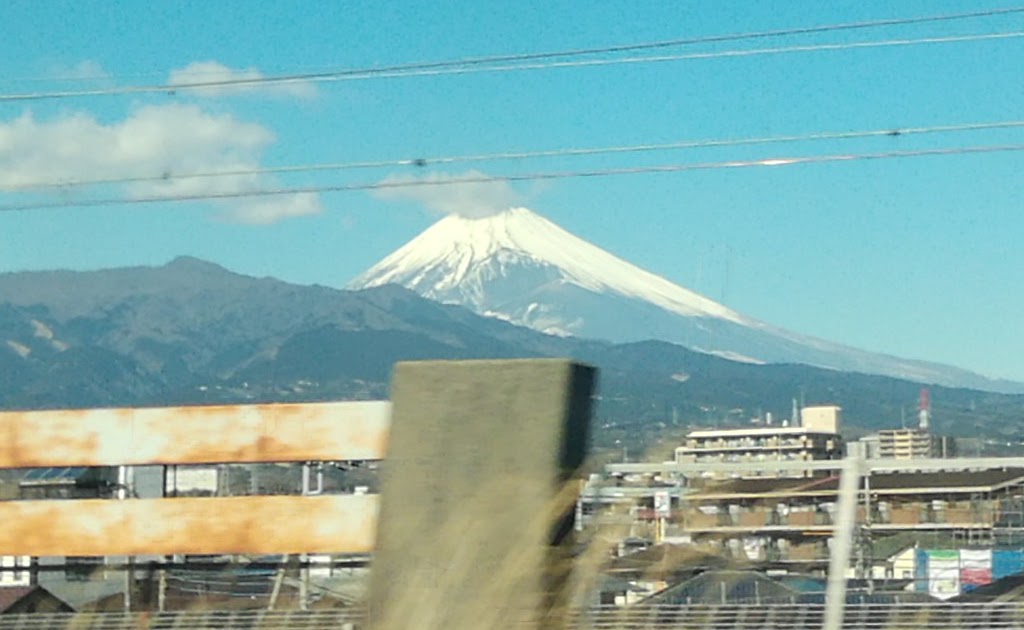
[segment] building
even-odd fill
[[[863,478],[856,520],[863,535],[857,542],[862,565],[856,576],[906,580],[909,570],[904,550],[913,546],[944,547],[952,544],[986,548],[1024,546],[1024,469],[997,469],[954,472],[917,472],[877,473]],[[838,476],[819,478],[759,478],[710,480],[701,488],[691,488],[665,518],[657,514],[653,504],[638,508],[632,534],[653,539],[660,528],[670,540],[685,540],[703,550],[715,550],[727,558],[779,570],[824,572],[829,560],[829,538],[834,534]]]
[[[879,458],[896,459],[909,459],[928,458],[933,456],[932,445],[932,437],[929,431],[915,428],[911,429],[895,429],[878,431],[878,454]]]
[[[109,467],[102,468],[90,467],[50,467],[31,469],[18,483],[18,496],[19,500],[113,498],[117,485],[117,469]]]
[[[842,457],[841,418],[841,408],[836,406],[804,407],[800,414],[801,421],[797,427],[785,422],[781,424],[747,428],[698,430],[688,433],[684,444],[675,450],[675,460],[679,463],[693,462],[700,463],[754,463],[760,461],[803,461],[837,459]],[[797,476],[811,476],[807,473],[797,471]]]
[[[6,555],[0,557],[0,587],[24,587],[32,585],[31,573],[32,563],[32,558],[29,556],[14,556]]]
[[[869,458],[876,458],[906,460],[925,458],[947,458],[956,456],[955,442],[952,438],[933,435],[930,428],[931,403],[929,389],[921,389],[917,426],[882,430],[875,434],[860,439],[861,454]]]
[[[97,600],[122,593],[128,578],[124,557],[71,557],[57,556],[39,557],[0,555],[0,593],[6,588],[25,589],[39,587],[42,592],[55,596],[75,610],[85,610]],[[63,467],[30,468],[17,482],[17,499],[28,501],[44,500],[156,498],[164,496],[164,466],[83,467],[79,466]],[[150,558],[138,556],[135,561],[146,562]]]

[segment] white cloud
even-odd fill
[[[446,214],[455,214],[467,217],[483,217],[492,215],[522,204],[522,196],[506,181],[485,181],[475,182],[459,181],[487,177],[483,172],[471,170],[464,173],[455,175],[434,173],[420,177],[408,176],[390,176],[380,183],[385,184],[414,184],[412,185],[377,189],[374,194],[381,199],[411,201],[421,204],[434,211]]]
[[[174,178],[175,174],[252,170],[260,168],[262,152],[275,141],[274,133],[261,125],[238,120],[232,114],[212,114],[195,105],[168,104],[139,107],[123,120],[105,123],[85,113],[76,113],[45,121],[37,120],[30,112],[0,124],[0,187],[15,188],[39,182],[62,182],[166,176],[165,180],[114,185],[105,191],[128,197],[226,194],[241,193],[277,186],[276,180],[262,173],[226,177]],[[321,211],[317,197],[310,195],[283,195],[263,198],[245,198],[213,202],[232,220],[255,223],[268,223],[281,219]],[[77,195],[86,195],[82,188],[59,189],[71,203]]]
[[[101,64],[94,60],[83,60],[74,65],[70,66],[61,65],[55,68],[51,73],[54,79],[86,80],[93,81],[109,82],[112,78],[111,73],[104,69]]]
[[[269,224],[284,219],[319,214],[322,210],[319,199],[314,193],[298,193],[275,197],[257,197],[249,199],[242,203],[234,204],[224,215],[225,219],[252,224]]]
[[[257,68],[235,69],[211,60],[192,63],[182,68],[171,70],[167,84],[176,85],[210,82],[259,80],[265,77]],[[245,84],[191,89],[188,93],[200,96],[216,98],[249,93],[259,93],[307,99],[317,96],[317,87],[313,82],[299,80],[285,83]]]

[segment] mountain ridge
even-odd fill
[[[527,208],[514,208],[493,216],[468,218],[449,214],[349,282],[346,288],[359,289],[398,284],[428,298],[469,308],[478,314],[501,319],[547,333],[624,343],[658,339],[724,358],[752,363],[797,363],[835,370],[878,374],[920,382],[1024,393],[1024,383],[994,379],[957,367],[866,351],[794,332],[746,316],[609,253],[577,237]]]
[[[0,409],[30,409],[306,401],[387,398],[391,366],[401,360],[492,358],[570,357],[600,368],[595,437],[599,445],[614,449],[615,439],[630,444],[631,452],[691,425],[744,422],[763,412],[786,418],[794,396],[803,396],[809,404],[840,403],[848,425],[863,430],[898,424],[901,406],[915,401],[920,386],[907,381],[793,365],[761,365],[738,363],[656,340],[623,344],[547,335],[494,318],[481,317],[464,308],[428,300],[394,284],[357,292],[243,276],[213,265],[191,265],[191,280],[202,292],[157,290],[163,286],[180,286],[182,267],[174,264],[134,270],[146,291],[124,290],[115,298],[76,314],[11,291],[32,279],[34,296],[53,295],[59,305],[69,296],[89,302],[124,275],[102,271],[53,276],[0,274]],[[935,386],[932,393],[936,428],[966,434],[1018,435],[1024,419],[1024,397]]]

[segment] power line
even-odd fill
[[[192,179],[281,174],[304,172],[358,170],[410,166],[423,167],[428,166],[559,157],[577,157],[606,154],[636,153],[735,146],[832,140],[842,140],[992,130],[1024,127],[1024,120],[994,122],[837,132],[819,132],[806,134],[726,139],[688,140],[665,143],[558,149],[449,156],[370,161],[325,163],[185,173],[165,173],[158,175],[115,178],[102,178],[64,181],[39,181],[13,185],[0,185],[0,192],[18,192],[51,188],[73,188],[100,185],[164,182]]]
[[[811,52],[833,51],[921,45],[1009,39],[1024,37],[1024,30],[994,33],[909,39],[895,39],[860,42],[825,44],[799,45],[770,48],[748,49],[670,55],[627,57],[623,58],[534,63],[497,66],[474,67],[387,73],[382,72],[322,79],[326,81],[361,80],[383,78],[397,78],[506,72],[562,68],[575,68],[678,61],[744,57]]]
[[[455,177],[444,180],[387,180],[379,182],[268,189],[220,193],[209,193],[121,198],[97,198],[74,201],[54,201],[0,206],[0,212],[9,212],[76,207],[86,207],[195,201],[212,201],[302,194],[333,193],[465,184],[475,184],[615,176],[654,173],[670,173],[691,171],[784,166],[806,164],[973,154],[983,154],[1024,151],[1024,144],[989,145],[872,153],[785,157],[751,160],[697,163],[682,163],[653,166],[575,171],[561,171],[506,175],[474,175]]]
[[[962,42],[1013,36],[1008,33],[896,40],[842,44],[797,46],[766,49],[724,51],[690,55],[673,55],[545,63],[533,63],[498,66],[489,65],[513,62],[532,62],[555,59],[703,44],[915,24],[1024,13],[1024,6],[975,12],[859,22],[671,40],[644,43],[558,51],[467,58],[433,62],[420,62],[373,68],[332,70],[258,77],[162,84],[0,95],[0,102],[4,102],[141,93],[173,93],[179,91],[240,87],[252,87],[296,83],[421,76],[524,70],[693,59],[832,50],[872,46]]]
[[[458,60],[430,62],[417,62],[364,70],[323,70],[266,78],[270,80],[295,77],[301,80],[314,80],[323,75],[332,75],[342,72],[362,73],[375,70],[388,71],[425,69],[457,65],[473,65],[514,61],[527,61],[553,58],[637,51],[690,45],[760,39],[841,31],[955,21],[1024,13],[1024,6],[968,12],[821,25],[815,26],[675,39],[640,43],[533,53],[471,57]],[[108,80],[114,78],[107,75],[83,76],[78,75],[65,77],[11,79],[7,81],[44,81],[67,80],[71,81]],[[213,83],[205,82],[194,85],[178,86],[179,89],[236,85],[249,85],[248,81],[239,79]],[[128,75],[120,78],[142,78],[160,75],[153,73]],[[197,76],[216,73],[198,73]]]

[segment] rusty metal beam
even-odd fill
[[[323,495],[314,497],[292,496],[257,496],[214,498],[183,498],[115,501],[111,500],[21,501],[0,502],[0,555],[69,556],[208,554],[367,553],[374,548],[379,498],[375,495]]]
[[[54,466],[82,466],[309,461],[316,460],[365,460],[384,459],[390,422],[390,402],[373,401],[328,403],[37,411],[0,413],[0,468],[20,468]]]

